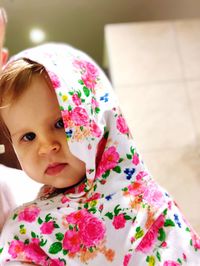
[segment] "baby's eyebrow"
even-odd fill
[[[31,131],[29,130],[22,129],[18,131],[11,134],[10,132],[11,137],[13,137],[17,135],[23,135]]]

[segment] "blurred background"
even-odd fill
[[[40,30],[45,34],[44,41],[53,41],[66,42],[89,53],[101,66],[103,62],[104,36],[104,28],[105,24],[125,22],[159,20],[186,18],[198,17],[200,14],[200,1],[198,0],[120,0],[31,0],[0,0],[0,5],[4,7],[7,11],[9,20],[8,24],[6,40],[6,45],[9,49],[11,54],[15,53],[23,49],[35,45],[34,37],[30,38],[31,32],[34,36],[33,30]],[[37,37],[36,31],[36,39],[41,37]]]
[[[66,42],[84,51],[94,58],[104,69],[110,79],[119,98],[120,105],[132,132],[138,148],[147,166],[154,177],[161,185],[165,187],[176,200],[194,228],[200,233],[200,117],[200,4],[200,0],[72,0],[0,0],[0,5],[5,8],[8,14],[8,24],[5,44],[9,49],[11,55],[25,48],[49,41]],[[0,133],[0,144],[5,143],[6,153],[0,155],[0,162],[13,167],[19,167],[8,142],[4,140]]]

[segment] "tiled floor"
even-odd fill
[[[200,111],[200,19],[191,19],[193,20],[169,21],[145,22],[107,25],[105,29],[105,49],[107,57],[108,66],[113,84],[120,100],[122,109],[128,121],[139,150],[142,155],[147,166],[150,170],[157,181],[167,189],[176,200],[193,227],[200,233]]]

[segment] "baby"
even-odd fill
[[[76,265],[113,265],[118,266],[143,265],[156,266],[200,265],[200,241],[198,237],[184,218],[172,199],[152,178],[146,169],[136,149],[125,120],[121,113],[111,85],[105,75],[92,59],[84,53],[64,44],[46,44],[26,50],[13,57],[4,68],[0,78],[0,117],[5,133],[12,143],[22,168],[30,178],[45,185],[41,191],[37,199],[16,209],[7,221],[0,237],[0,262],[2,266],[11,263],[29,263],[33,265],[51,266]]]

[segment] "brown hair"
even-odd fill
[[[33,77],[37,75],[41,75],[44,78],[49,82],[50,80],[46,70],[43,65],[26,58],[21,58],[23,59],[18,59],[7,64],[3,70],[0,75],[0,126],[6,136],[10,139],[10,135],[5,123],[1,115],[1,110],[7,107],[13,103],[16,102],[23,93],[29,86],[31,82]]]

